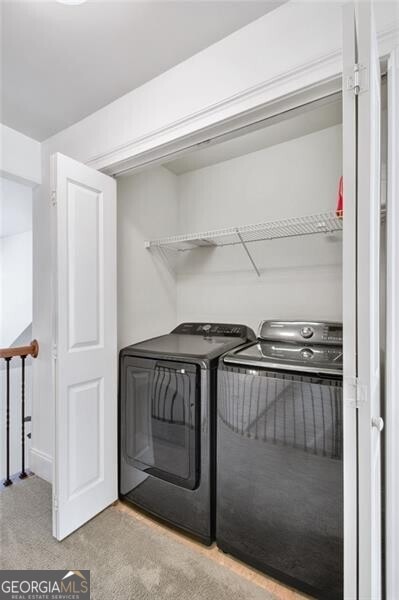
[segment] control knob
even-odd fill
[[[310,359],[313,357],[314,353],[311,349],[308,348],[307,350],[306,348],[301,350],[301,355],[303,359]]]
[[[306,326],[301,329],[301,334],[303,338],[307,339],[312,337],[314,333],[313,329],[310,327]]]

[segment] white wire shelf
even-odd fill
[[[169,249],[179,251],[188,251],[200,247],[225,246],[244,244],[269,240],[335,232],[343,229],[343,219],[336,216],[335,212],[330,212],[283,219],[255,224],[203,232],[172,236],[145,242],[145,246],[149,249],[158,248]]]
[[[332,212],[297,217],[293,217],[250,225],[240,226],[204,232],[173,236],[145,242],[145,247],[149,249],[158,249],[162,254],[166,250],[172,250],[183,252],[202,247],[215,247],[241,245],[245,251],[256,273],[260,277],[260,272],[248,247],[249,243],[320,234],[327,234],[343,230],[343,219]]]

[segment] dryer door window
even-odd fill
[[[158,361],[147,368],[139,365],[129,364],[126,373],[126,390],[124,412],[124,431],[126,460],[133,466],[154,476],[189,489],[197,487],[199,471],[199,442],[200,400],[198,392],[199,374],[195,365],[185,363],[166,361]]]

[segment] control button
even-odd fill
[[[310,327],[308,327],[306,326],[301,329],[301,336],[307,339],[312,337],[314,333],[313,329]]]
[[[314,354],[314,352],[310,349],[306,349],[306,348],[301,350],[301,355],[303,359],[309,359],[313,358]]]

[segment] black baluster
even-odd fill
[[[25,471],[25,363],[26,355],[21,356],[22,366],[21,392],[21,443],[22,449],[21,468],[21,472],[19,476],[20,479],[23,479],[27,477],[27,473]]]
[[[11,357],[5,358],[6,362],[6,478],[2,485],[6,486],[13,485],[10,476],[10,363]]]

